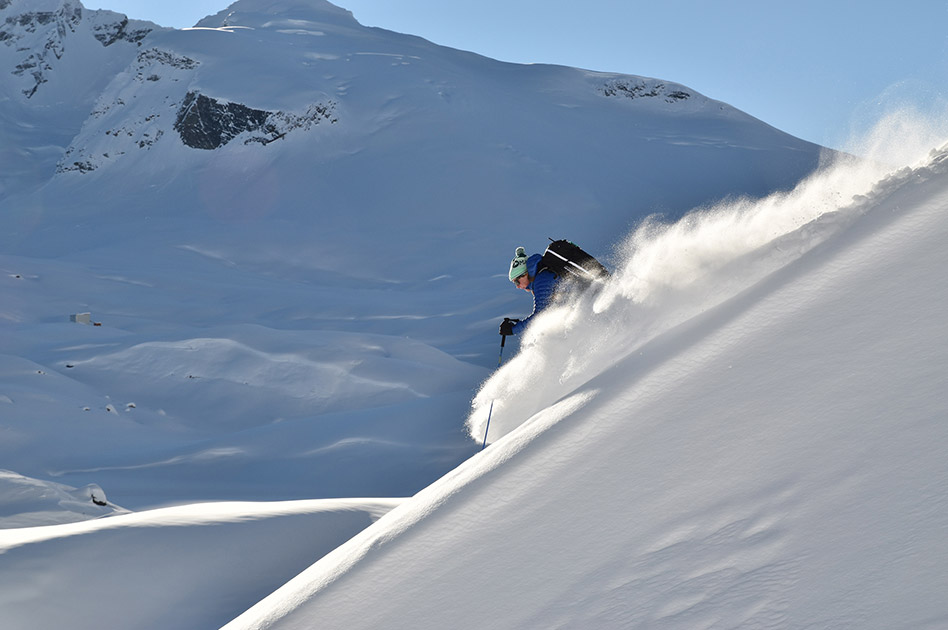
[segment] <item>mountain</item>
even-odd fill
[[[942,622],[944,500],[942,353],[944,152],[924,153],[945,138],[883,120],[891,138],[860,159],[826,152],[678,83],[557,66],[508,64],[358,23],[348,11],[319,0],[241,0],[190,29],[174,30],[63,0],[0,0],[0,137],[5,166],[0,193],[0,511],[0,601],[5,627],[142,628],[273,627],[506,627],[938,627]],[[553,308],[499,353],[498,322],[530,312],[529,296],[510,287],[505,274],[516,246],[541,250],[549,237],[574,239],[615,271],[609,283]]]
[[[358,23],[348,12],[327,2],[242,0],[188,30],[166,29],[106,11],[89,11],[73,0],[13,1],[0,6],[0,80],[10,97],[0,102],[2,129],[17,160],[0,196],[0,265],[5,298],[0,344],[8,405],[4,425],[20,437],[0,447],[7,470],[76,487],[97,483],[127,510],[184,501],[410,495],[477,451],[463,425],[473,393],[497,360],[497,321],[530,307],[503,279],[515,246],[541,249],[549,236],[571,238],[613,265],[621,237],[651,213],[672,217],[719,199],[789,189],[818,166],[823,151],[684,86],[662,80],[557,67],[508,64]],[[27,60],[42,58],[41,79],[20,70]],[[85,313],[94,327],[70,323],[70,316]]]
[[[0,87],[4,96],[0,103],[0,151],[3,156],[4,169],[0,176],[0,199],[23,189],[30,190],[39,187],[52,175],[65,147],[71,142],[99,96],[108,83],[136,57],[145,37],[160,28],[149,22],[130,20],[123,15],[108,11],[88,11],[78,2],[54,0],[6,0],[0,3]]]
[[[820,148],[794,139],[726,105],[666,81],[556,67],[506,64],[383,30],[362,27],[344,11],[322,2],[278,3],[243,0],[189,30],[154,29],[141,41],[102,46],[90,26],[66,33],[65,42],[86,38],[63,51],[61,65],[92,47],[99,56],[116,49],[114,65],[122,68],[83,110],[86,117],[66,142],[55,172],[46,169],[44,203],[86,207],[78,193],[106,175],[124,183],[95,198],[94,214],[163,214],[176,221],[202,215],[225,225],[232,219],[319,223],[295,245],[338,255],[334,246],[371,242],[352,233],[360,229],[387,236],[410,225],[435,244],[466,247],[458,254],[507,256],[507,246],[496,245],[473,229],[462,240],[450,235],[462,229],[493,227],[494,237],[513,211],[531,222],[546,218],[554,228],[580,230],[576,237],[604,249],[643,215],[661,211],[673,215],[727,195],[760,194],[790,187],[818,164]],[[401,280],[419,275],[417,257],[390,245],[356,277]],[[16,94],[19,107],[76,82],[99,86],[104,69],[100,63],[72,62],[95,76],[70,66],[68,78],[50,70],[32,97]],[[309,274],[328,265],[266,256],[261,262]],[[10,3],[0,17],[19,26],[18,2]],[[4,242],[23,248],[33,241],[21,230]],[[49,146],[45,131],[34,126],[30,144]],[[4,63],[12,72],[23,55],[12,55],[8,42]],[[61,12],[86,15],[77,3],[63,2]],[[668,181],[673,167],[688,174],[685,180]],[[196,191],[188,204],[178,201],[181,189]],[[21,37],[18,26],[10,27],[5,42]],[[473,216],[484,218],[469,227],[457,224]],[[236,178],[232,160],[245,170]]]

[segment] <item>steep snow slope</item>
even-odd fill
[[[522,426],[361,533],[231,624],[227,628],[389,627],[400,628],[743,628],[782,627],[937,628],[946,625],[948,503],[945,499],[948,401],[943,377],[948,361],[945,318],[948,221],[948,150],[921,167],[896,172],[854,203],[806,224],[739,260],[742,266],[770,268],[742,291],[630,350],[619,326],[537,337],[536,345],[566,345],[578,356],[592,343],[620,342],[607,368],[523,422]],[[693,231],[713,233],[718,215],[694,216]],[[634,257],[618,280],[628,288],[641,268]],[[521,393],[556,374],[556,367],[525,379]],[[661,297],[661,308],[674,313],[678,290]],[[807,252],[773,271],[787,250]]]

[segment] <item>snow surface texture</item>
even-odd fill
[[[32,479],[8,471],[0,470],[0,528],[16,528],[81,521],[126,511],[116,506],[110,505],[104,492],[98,485],[92,484],[80,489],[73,488],[59,484]]]
[[[0,88],[0,150],[10,164],[0,194],[0,395],[0,594],[4,628],[208,628],[227,623],[296,574],[300,576],[233,623],[235,627],[456,627],[937,627],[944,624],[944,498],[944,395],[935,382],[944,371],[942,255],[945,178],[942,154],[917,162],[947,134],[894,115],[859,153],[868,160],[821,159],[821,151],[686,87],[664,81],[555,67],[505,64],[360,24],[330,3],[242,0],[190,30],[175,31],[83,9],[78,2],[0,2]],[[617,270],[611,282],[544,315],[518,344],[510,339],[496,375],[499,319],[523,314],[530,300],[505,280],[514,247],[541,248],[549,236],[573,238]],[[51,50],[40,82],[16,69],[39,50]],[[491,402],[490,448],[478,455]],[[89,326],[68,321],[86,312]]]
[[[213,628],[223,625],[250,602],[258,600],[399,503],[397,499],[360,500],[348,499],[256,503],[236,502],[191,505],[158,509],[72,524],[4,530],[0,537],[0,557],[4,558],[0,576],[0,604],[5,628]]]
[[[145,39],[102,45],[92,24],[122,23],[122,15],[85,11],[73,0],[34,9],[18,0],[0,8],[5,37],[0,45],[0,82],[16,97],[0,103],[19,160],[35,174],[0,191],[0,211],[9,228],[0,233],[0,370],[4,384],[2,460],[6,470],[79,488],[96,482],[116,504],[131,510],[190,501],[410,495],[477,452],[463,425],[475,391],[496,364],[499,319],[520,314],[529,302],[505,281],[508,262],[517,244],[542,249],[548,237],[570,237],[606,260],[618,237],[654,211],[674,216],[729,195],[758,195],[791,188],[818,166],[822,151],[689,88],[665,81],[558,67],[507,64],[360,24],[345,11],[328,3],[242,0],[186,31],[153,26]],[[52,41],[58,49],[33,96],[23,94],[26,78],[14,72],[32,47]],[[70,324],[69,316],[85,313],[96,326]],[[75,89],[76,99],[60,99],[64,89]]]
[[[646,293],[640,282],[657,278],[648,248],[678,250],[688,265],[695,235],[746,242],[754,214],[787,202],[783,196],[748,206],[699,214],[652,237],[634,236],[640,248],[601,294],[549,315],[508,369],[527,359],[596,357],[592,378],[570,381],[571,362],[549,363],[506,388],[497,421],[511,430],[504,438],[387,515],[226,627],[305,629],[317,620],[328,627],[479,628],[944,628],[948,623],[946,460],[948,401],[943,379],[948,357],[944,270],[948,260],[948,146],[921,167],[899,170],[847,206],[823,214],[756,247],[712,243],[729,254],[701,258],[700,279],[662,283],[660,294]],[[623,301],[646,317],[658,310],[675,319],[669,326],[630,341],[609,315]],[[501,370],[484,388],[480,401],[513,379]],[[546,384],[565,370],[564,388],[552,395]],[[822,185],[818,177],[800,189],[800,199]],[[504,414],[520,414],[518,429],[504,423]],[[683,277],[677,261],[667,278]]]

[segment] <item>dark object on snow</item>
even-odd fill
[[[609,275],[608,270],[592,256],[570,241],[550,239],[551,243],[543,254],[534,254],[527,257],[524,247],[518,247],[514,258],[511,262],[509,278],[520,289],[525,289],[533,294],[534,304],[532,313],[521,321],[505,319],[500,331],[500,335],[519,334],[524,329],[534,316],[550,304],[561,285],[573,284],[582,289],[598,282],[603,282]]]
[[[247,131],[254,131],[263,128],[272,112],[250,108],[238,103],[223,102],[195,92],[189,92],[179,110],[173,127],[179,134],[184,144],[192,148],[210,150],[219,148],[241,133]]]
[[[504,320],[500,326],[499,333],[503,336],[509,336],[514,334],[513,328],[515,324],[519,322],[519,319],[513,319],[504,317]]]
[[[174,127],[185,145],[195,149],[214,150],[226,144],[241,134],[247,133],[245,144],[253,142],[265,145],[285,137],[289,131],[297,129],[307,130],[323,121],[336,122],[333,112],[335,106],[334,102],[314,103],[303,113],[274,112],[251,108],[242,104],[218,100],[193,91],[187,94],[178,112]]]
[[[603,279],[609,276],[609,271],[597,260],[578,246],[567,240],[556,240],[550,239],[551,241],[537,267],[538,271],[545,269],[552,271],[560,278],[575,278],[587,282]]]
[[[495,400],[492,400],[490,405],[482,448],[481,450],[485,450],[487,443],[489,428],[493,408]],[[506,338],[506,334],[502,333],[502,338],[500,346],[500,352],[498,360],[498,369],[503,362],[503,354]],[[510,321],[506,317],[504,322]]]

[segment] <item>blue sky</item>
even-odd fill
[[[666,0],[646,3],[627,0],[585,0],[581,2],[551,2],[547,0],[339,0],[336,4],[350,10],[362,24],[421,36],[437,43],[512,62],[551,63],[654,77],[681,83],[712,98],[722,100],[792,135],[835,148],[847,148],[850,136],[860,133],[891,109],[913,107],[929,117],[948,112],[948,0]],[[97,0],[85,0],[88,8],[105,8],[181,29],[229,6],[229,0]]]

